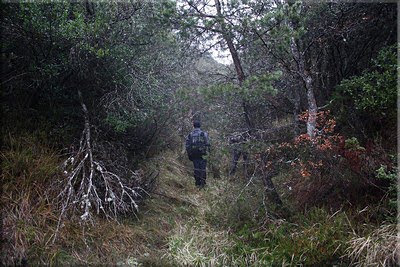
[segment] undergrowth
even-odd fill
[[[112,221],[99,217],[94,218],[93,224],[82,224],[78,217],[70,216],[63,221],[55,240],[54,237],[60,212],[60,206],[54,202],[60,190],[55,182],[61,174],[59,168],[63,157],[46,142],[41,134],[31,133],[33,134],[22,134],[17,137],[13,135],[3,137],[4,144],[1,153],[1,182],[2,186],[1,203],[2,225],[1,256],[1,265],[7,266],[24,264],[37,265],[116,264],[120,262],[124,263],[127,258],[132,262],[132,258],[154,249],[145,245],[157,239],[148,234],[147,230],[136,217],[127,217],[118,221]],[[148,209],[158,209],[159,213],[147,217],[146,225],[160,226],[160,222],[164,220],[163,214],[168,213],[169,207],[164,207],[164,212],[160,212],[158,207],[149,207]],[[133,227],[132,224],[139,224],[139,227]],[[153,224],[149,223],[157,219]]]
[[[399,259],[400,249],[396,226],[395,224],[383,224],[372,230],[369,234],[363,235],[355,235],[348,241],[348,247],[346,250],[346,255],[351,259],[353,264],[357,266],[395,266]]]
[[[2,172],[1,176],[2,190],[1,200],[2,226],[2,247],[1,262],[5,265],[16,264],[25,261],[29,258],[36,258],[36,255],[41,254],[46,248],[52,233],[51,228],[54,223],[57,219],[57,214],[55,205],[52,201],[54,194],[48,186],[55,175],[57,175],[57,168],[59,160],[57,154],[45,144],[37,137],[27,135],[23,135],[18,138],[7,136],[3,139],[4,143],[4,148],[1,153],[1,166]],[[54,258],[50,255],[55,252],[46,251],[50,254],[48,259]]]
[[[290,216],[280,217],[264,197],[262,182],[255,176],[252,181],[231,181],[224,177],[218,179],[208,178],[208,187],[204,190],[199,190],[194,186],[191,165],[182,163],[181,156],[171,152],[150,160],[147,164],[160,171],[155,190],[144,203],[137,217],[128,216],[117,222],[96,217],[93,225],[82,225],[74,216],[65,220],[54,243],[53,239],[59,213],[58,204],[53,202],[57,193],[57,188],[52,188],[52,180],[57,179],[61,156],[39,138],[27,135],[16,138],[7,137],[1,155],[3,193],[1,197],[2,227],[2,242],[1,265],[10,265],[26,263],[32,265],[112,265],[135,266],[220,266],[333,265],[388,266],[395,265],[395,257],[399,252],[395,224],[390,221],[384,223],[372,218],[380,209],[380,203],[361,209],[347,209],[331,210],[325,207],[316,207],[298,210],[292,208]],[[285,206],[291,206],[289,175],[280,174],[275,180]]]
[[[285,221],[272,221],[257,231],[246,226],[239,233],[236,244],[231,253],[245,255],[246,259],[252,263],[260,266],[267,265],[324,265],[341,264],[343,260],[339,257],[343,254],[350,230],[344,213],[340,213],[332,215],[321,209],[315,209],[306,214],[299,214],[297,218],[292,218],[291,222]]]

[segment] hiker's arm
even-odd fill
[[[191,134],[189,134],[186,139],[185,146],[188,157],[190,161],[193,161],[191,148]]]
[[[190,136],[192,135],[189,134],[186,139],[185,143],[185,147],[187,151],[188,150],[190,146]]]
[[[211,146],[209,136],[207,132],[206,134],[206,139],[207,143],[206,144],[208,151],[209,152],[211,152]]]

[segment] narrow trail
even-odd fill
[[[130,223],[139,239],[134,255],[130,255],[123,264],[131,266],[154,266],[177,265],[197,265],[206,262],[210,263],[225,255],[219,248],[229,246],[228,231],[218,231],[207,222],[207,215],[210,210],[217,208],[212,205],[220,195],[226,181],[222,179],[217,180],[207,175],[207,188],[200,190],[195,187],[191,169],[180,161],[177,155],[168,154],[156,160],[160,163],[160,174],[157,181],[156,189],[146,201],[137,221]]]

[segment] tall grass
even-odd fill
[[[356,235],[348,241],[348,247],[346,251],[348,257],[351,258],[353,264],[357,266],[394,266],[399,263],[400,257],[400,242],[395,224],[383,224],[364,236]]]
[[[2,232],[2,247],[0,257],[0,265],[7,266],[18,265],[26,263],[30,265],[40,265],[113,264],[120,262],[126,263],[124,259],[142,254],[146,249],[146,245],[143,240],[146,240],[147,233],[141,227],[135,228],[130,225],[130,219],[126,222],[109,221],[100,217],[96,218],[93,225],[83,225],[74,216],[70,216],[64,220],[56,241],[52,242],[60,212],[59,205],[53,201],[61,190],[56,182],[62,174],[59,170],[59,166],[62,160],[60,155],[46,143],[45,139],[35,134],[25,134],[17,137],[9,135],[4,138],[4,144],[1,154],[1,176],[2,192],[1,196]]]
[[[228,231],[217,231],[204,224],[193,222],[183,225],[179,225],[176,229],[173,235],[169,238],[168,247],[168,253],[164,256],[176,264],[187,266],[209,266],[222,265],[228,262],[229,255],[227,255],[226,249],[233,246],[233,241],[228,238]]]
[[[54,195],[49,187],[52,179],[57,173],[58,162],[59,160],[58,155],[36,137],[32,135],[24,135],[17,138],[10,135],[4,138],[4,148],[1,153],[1,170],[2,168],[1,180],[2,186],[1,205],[3,237],[5,240],[1,256],[1,261],[3,265],[17,264],[32,257],[46,248],[46,244],[51,236],[51,226],[57,218],[55,203],[52,202]]]

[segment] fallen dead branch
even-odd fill
[[[65,185],[57,198],[62,207],[53,241],[57,238],[57,233],[68,210],[73,210],[77,213],[81,213],[80,219],[85,222],[91,220],[93,213],[105,215],[109,219],[116,219],[119,214],[134,213],[138,211],[138,200],[142,198],[141,193],[146,193],[144,189],[137,185],[142,178],[143,174],[142,170],[134,171],[122,166],[113,169],[123,169],[122,175],[109,170],[100,155],[104,155],[104,153],[100,153],[101,146],[97,145],[95,151],[93,147],[93,141],[91,138],[91,129],[88,110],[82,99],[81,93],[78,92],[85,118],[84,129],[79,144],[79,149],[64,161],[61,167],[64,175],[63,182]],[[118,166],[118,163],[113,164]]]

